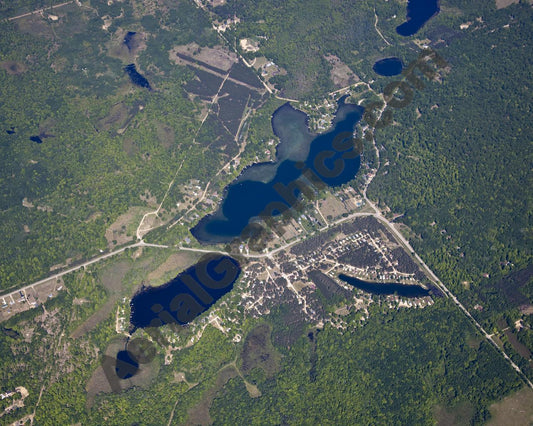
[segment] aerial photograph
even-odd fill
[[[0,425],[72,426],[273,425],[460,425],[533,426],[533,0],[0,0]]]

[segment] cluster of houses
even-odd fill
[[[337,278],[338,274],[343,273],[365,280],[378,280],[384,282],[400,282],[404,284],[418,284],[421,272],[405,272],[401,261],[395,257],[394,244],[376,231],[361,230],[347,235],[340,233],[333,239],[324,239],[315,247],[311,247],[303,253],[295,246],[296,250],[283,251],[271,256],[266,256],[244,266],[239,286],[233,296],[234,300],[223,302],[215,310],[222,324],[234,323],[235,333],[238,327],[238,311],[246,316],[257,317],[268,315],[273,308],[282,304],[289,304],[295,309],[299,310],[309,324],[328,323],[342,330],[346,330],[349,326],[344,318],[349,312],[361,312],[356,325],[364,322],[368,315],[367,306],[374,301],[371,294],[358,291]],[[327,313],[316,293],[317,285],[308,274],[314,271],[319,271],[336,286],[342,287],[341,293],[349,296],[334,313]],[[410,308],[421,308],[433,304],[431,297],[404,298],[397,295],[382,296],[379,302],[391,309]],[[357,265],[350,261],[350,254],[359,250],[369,254]]]

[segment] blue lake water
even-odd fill
[[[427,21],[440,12],[439,0],[408,0],[406,22],[400,25],[396,29],[397,33],[403,36],[411,36],[417,33],[424,25]]]
[[[143,287],[130,301],[131,311],[130,322],[132,326],[132,334],[137,328],[158,327],[167,324],[187,324],[210,307],[225,294],[231,290],[241,271],[240,266],[236,260],[226,255],[210,254],[205,256],[197,263],[181,273],[167,283],[158,287]]]
[[[115,372],[117,376],[121,379],[127,379],[132,377],[138,372],[139,366],[138,362],[135,360],[127,350],[122,350],[117,353],[116,360]]]
[[[430,295],[430,291],[418,285],[407,285],[395,283],[377,283],[364,281],[344,274],[340,274],[339,279],[363,291],[379,295],[388,295],[397,294],[398,296],[414,298],[415,297],[422,297]]]
[[[132,47],[132,42],[136,32],[130,31],[125,35],[123,42],[127,46],[130,51]]]
[[[356,123],[361,119],[365,108],[355,105],[345,103],[345,96],[339,100],[337,110],[330,130],[319,135],[309,132],[307,114],[295,109],[288,103],[277,109],[272,116],[272,126],[274,133],[281,140],[276,150],[276,162],[255,164],[245,169],[237,179],[226,187],[221,207],[213,214],[204,217],[190,232],[200,243],[227,243],[240,236],[245,227],[260,216],[265,217],[277,216],[295,205],[295,201],[302,191],[293,183],[310,173],[316,175],[323,184],[330,186],[338,186],[348,182],[354,178],[360,167],[360,154],[353,149],[352,134]]]
[[[403,63],[399,58],[395,57],[391,57],[389,58],[385,58],[375,62],[373,69],[377,74],[384,76],[392,76],[397,75],[401,73],[403,69]]]
[[[136,68],[135,64],[130,64],[125,67],[124,66],[124,71],[128,74],[132,83],[140,87],[144,87],[149,89],[151,91],[151,87],[147,79],[136,70]]]

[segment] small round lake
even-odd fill
[[[377,74],[384,76],[393,76],[397,75],[401,73],[403,69],[403,63],[399,58],[395,57],[388,57],[390,58],[385,58],[375,62],[373,69]]]

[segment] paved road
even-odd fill
[[[29,289],[54,279],[58,278],[85,267],[98,262],[114,256],[123,252],[128,249],[132,248],[141,247],[152,247],[167,248],[170,246],[146,243],[143,241],[141,241],[136,243],[132,244],[94,258],[83,263],[60,272],[52,275],[48,277],[11,291],[8,293],[0,295],[3,297],[9,297],[13,294],[17,293],[20,291],[24,292]]]
[[[8,18],[8,22],[14,20],[28,16],[39,13],[43,13],[45,10],[49,10],[60,7],[70,4],[74,2],[74,0],[72,0],[67,2],[51,6],[51,7],[39,9],[34,11],[19,15],[14,17]]]

